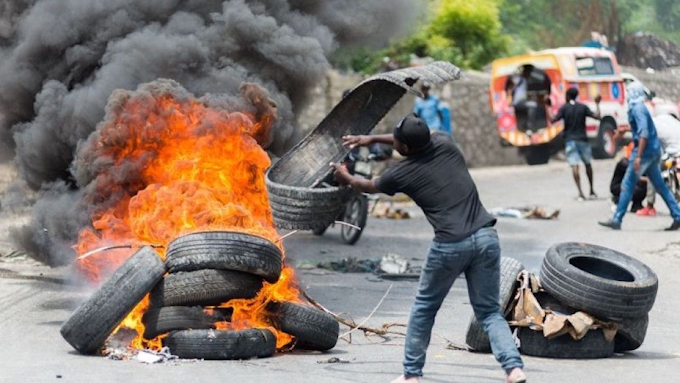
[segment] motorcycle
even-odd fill
[[[347,224],[341,224],[341,238],[346,244],[353,245],[359,240],[366,225],[369,212],[369,204],[378,200],[379,196],[363,193],[354,195],[347,203],[344,210],[338,217],[336,221],[342,222]],[[353,150],[344,163],[351,175],[358,175],[367,179],[372,179],[373,175],[372,162],[386,159],[387,155],[372,153],[364,157],[359,150]],[[315,235],[321,236],[327,231],[328,227],[312,231]],[[329,184],[334,183],[333,174],[325,181]],[[336,223],[332,223],[329,227],[334,227]]]
[[[675,156],[665,155],[662,159],[662,176],[664,181],[674,196],[676,201],[680,202],[680,156]]]

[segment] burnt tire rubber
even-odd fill
[[[268,173],[266,179],[266,186],[268,194],[292,199],[317,202],[322,201],[347,201],[353,192],[351,188],[345,186],[341,187],[333,186],[334,187],[315,188],[285,185],[275,182],[270,179],[270,173]]]
[[[166,265],[171,273],[182,271],[194,271],[204,269],[215,269],[239,271],[257,275],[272,283],[278,281],[282,267],[282,252],[273,242],[258,236],[235,232],[199,232],[179,237],[170,243],[167,250]]]
[[[618,329],[615,341],[615,352],[619,352],[619,353],[636,350],[641,346],[644,341],[649,323],[649,315],[638,318],[630,318],[624,319],[618,322]]]
[[[337,213],[331,214],[317,214],[306,212],[298,214],[292,214],[279,212],[272,208],[272,213],[275,225],[278,229],[293,230],[319,230],[327,227],[334,223],[344,207],[342,205],[341,208]]]
[[[166,271],[164,263],[153,249],[149,247],[145,247],[135,253],[112,274],[87,301],[78,308],[66,321],[62,326],[60,331],[63,338],[79,352],[83,354],[94,354],[103,346],[107,338],[116,327],[128,314],[161,279]]]
[[[158,336],[175,330],[200,329],[215,329],[215,322],[231,321],[231,310],[223,309],[214,309],[212,314],[205,312],[203,307],[197,306],[192,307],[176,306],[160,307],[152,307],[144,314],[142,321],[145,326],[144,339],[152,339]]]
[[[499,303],[502,313],[506,310],[518,287],[517,275],[525,269],[521,262],[515,259],[508,257],[502,257],[500,261]],[[491,352],[491,345],[488,336],[473,314],[471,317],[466,336],[466,344],[470,347],[471,351],[487,353]]]
[[[170,350],[172,354],[181,358],[215,360],[239,360],[270,357],[276,352],[276,338],[271,331],[264,329],[248,329],[239,331],[205,330],[187,330],[171,332],[163,342]]]
[[[541,282],[544,289],[564,304],[603,319],[617,321],[624,318],[637,318],[645,316],[653,306],[658,288],[658,279],[655,273],[643,263],[629,256],[607,248],[583,243],[563,243],[550,247],[541,267]]]
[[[518,332],[518,336],[520,340],[520,352],[530,356],[563,359],[587,359],[606,358],[613,355],[615,342],[609,342],[605,339],[603,330],[589,330],[584,337],[578,341],[573,339],[567,334],[551,339],[545,338],[542,331],[535,331],[523,326]]]
[[[304,350],[325,351],[332,349],[336,345],[339,334],[339,324],[331,315],[313,307],[303,305],[289,302],[270,302],[267,306],[267,310],[269,314],[269,319],[274,327],[290,335],[294,336],[296,341],[295,348]]]
[[[216,305],[234,299],[249,299],[254,298],[262,287],[263,281],[261,277],[237,271],[206,269],[196,271],[168,274],[153,290],[150,297],[152,306],[158,307],[173,306]]]
[[[321,210],[338,206],[344,203],[341,195],[336,199],[307,200],[284,197],[269,193],[268,195],[270,203],[275,206],[293,208],[300,208],[317,209]]]

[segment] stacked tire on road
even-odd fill
[[[332,177],[329,162],[342,163],[350,151],[343,146],[343,136],[368,134],[376,125],[408,91],[417,92],[412,86],[419,80],[426,80],[432,83],[442,83],[455,80],[460,77],[460,70],[451,64],[443,62],[434,63],[416,68],[409,68],[383,73],[369,78],[348,93],[311,133],[273,165],[266,175],[266,185],[275,224],[278,228],[294,230],[323,230],[336,220],[342,213],[353,192],[347,187],[332,186]]]
[[[590,314],[601,320],[616,322],[618,327],[614,348],[616,352],[632,351],[640,347],[644,340],[649,320],[648,313],[654,305],[658,288],[658,277],[648,266],[636,259],[614,250],[594,245],[579,243],[563,243],[551,247],[548,251],[541,269],[541,282],[544,289],[564,305]]]
[[[144,248],[131,257],[62,327],[62,336],[80,352],[90,354],[99,350],[113,330],[146,294],[150,292],[150,306],[142,319],[145,326],[144,338],[151,339],[163,334],[169,334],[163,341],[173,354],[183,358],[212,359],[242,359],[271,356],[276,352],[276,337],[269,329],[216,330],[216,322],[231,321],[232,310],[213,307],[234,299],[251,299],[256,297],[265,282],[277,283],[282,269],[282,255],[280,249],[267,239],[244,233],[215,231],[194,233],[177,238],[167,248],[165,266],[153,249]],[[272,326],[285,332],[290,326],[277,326],[294,320],[299,311],[307,312],[304,324],[286,332],[294,337],[298,349],[312,344],[312,350],[327,350],[335,346],[340,326],[332,316],[314,308],[282,301],[272,306],[296,307],[297,310],[279,310],[272,317]],[[321,345],[315,337],[319,334],[323,334]]]
[[[602,321],[616,323],[618,328],[614,342],[607,342],[602,329],[591,329],[581,340],[574,340],[568,334],[551,339],[545,338],[542,332],[523,327],[518,329],[521,352],[526,355],[553,358],[584,359],[609,357],[616,352],[627,352],[639,348],[644,341],[649,321],[648,313],[654,304],[658,287],[658,280],[654,272],[647,266],[634,258],[607,248],[583,243],[562,243],[549,248],[542,265],[540,275],[541,286],[546,291],[536,294],[536,298],[543,308],[566,315],[581,311],[589,314]],[[507,306],[516,293],[518,274],[524,269],[518,261],[504,257],[501,262],[500,304],[502,312],[507,312]],[[466,336],[466,342],[472,351],[491,352],[490,341],[473,315]]]

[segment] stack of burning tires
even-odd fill
[[[575,340],[568,333],[548,340],[544,334],[529,327],[519,327],[517,332],[522,354],[540,357],[574,359],[604,358],[619,353],[637,350],[644,341],[649,321],[648,314],[654,304],[658,287],[658,277],[648,266],[636,259],[608,248],[580,243],[563,243],[550,247],[544,259],[540,273],[541,291],[534,295],[542,308],[565,315],[572,315],[579,311],[586,313],[602,323],[616,324],[616,334],[612,342],[606,339],[603,329],[590,329],[580,340]],[[509,314],[518,286],[518,275],[525,269],[520,262],[511,258],[502,258],[501,263],[500,303],[502,312]],[[472,351],[491,352],[490,341],[473,315],[465,340]]]
[[[184,358],[209,359],[243,359],[272,356],[276,351],[278,341],[272,329],[292,336],[294,343],[285,346],[309,350],[325,351],[334,347],[338,338],[339,324],[332,316],[315,308],[298,303],[267,301],[263,310],[268,326],[238,330],[226,330],[218,324],[228,324],[232,319],[232,308],[219,308],[232,300],[251,300],[259,294],[265,283],[273,284],[278,281],[282,270],[282,253],[278,246],[264,238],[244,233],[212,231],[189,234],[172,241],[167,248],[165,264],[151,247],[144,248],[137,252],[125,263],[66,321],[61,330],[63,337],[79,352],[89,354],[97,352],[118,325],[149,292],[150,304],[142,319],[145,339],[152,339],[165,334],[163,344],[174,355]]]

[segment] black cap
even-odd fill
[[[399,125],[394,130],[394,137],[401,142],[409,147],[410,150],[418,150],[427,146],[430,142],[430,131],[428,125],[424,120],[413,115],[409,115],[401,121]]]

